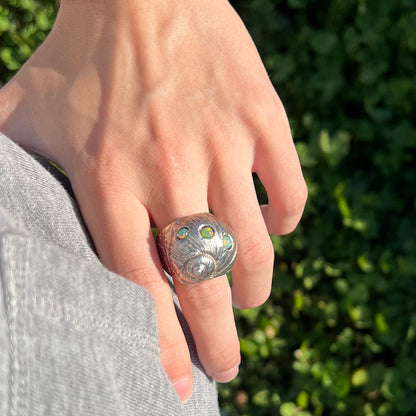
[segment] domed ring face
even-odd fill
[[[223,275],[230,271],[235,261],[237,254],[237,244],[230,228],[219,220],[213,215],[208,213],[201,213],[182,218],[169,225],[158,234],[157,241],[158,251],[165,271],[183,283],[190,284],[196,283]]]

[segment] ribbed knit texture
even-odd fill
[[[61,183],[41,164],[5,136],[0,135],[0,414],[13,416],[64,415],[122,416],[127,415],[219,415],[215,383],[204,374],[196,356],[195,346],[178,307],[178,312],[190,345],[194,374],[194,396],[185,406],[181,403],[160,364],[156,316],[153,300],[148,291],[105,269],[97,259],[75,202]]]

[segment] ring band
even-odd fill
[[[156,239],[158,251],[163,267],[168,274],[183,283],[192,284],[224,275],[230,271],[235,261],[237,254],[237,244],[230,227],[219,220],[213,215],[209,213],[200,213],[181,218],[165,227],[159,234]]]

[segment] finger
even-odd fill
[[[236,167],[234,172],[230,173],[230,167],[226,166],[223,171],[220,165],[213,171],[209,191],[209,199],[213,212],[231,227],[238,244],[238,255],[232,271],[233,284],[232,289],[233,305],[239,308],[246,308],[255,307],[265,302],[270,294],[272,280],[274,257],[274,250],[260,210],[249,166]]]
[[[240,359],[239,342],[233,314],[230,288],[227,279],[223,277],[210,280],[191,285],[183,284],[175,279],[175,287],[182,310],[190,328],[194,338],[199,358],[207,374],[220,382],[226,382],[237,376]],[[188,187],[176,186],[176,193],[164,194],[166,199],[165,204],[158,204],[151,210],[153,218],[160,229],[180,218],[192,214],[208,211],[206,186],[199,186],[205,181],[196,179],[198,174],[192,176],[195,180],[195,187],[188,183]]]
[[[190,327],[196,343],[199,358],[207,374],[219,382],[227,382],[231,380],[237,375],[240,362],[240,347],[233,314],[230,288],[226,275],[214,279],[205,281],[192,285],[188,285],[176,282],[175,286],[183,312]]]
[[[263,130],[263,135],[256,145],[256,153],[253,170],[257,172],[259,177],[266,189],[269,201],[268,206],[263,206],[262,210],[269,232],[273,234],[287,234],[294,230],[302,215],[307,197],[307,188],[303,176],[298,156],[292,138],[288,121],[280,100],[274,112],[274,123],[276,127],[273,134],[270,134],[270,125],[274,124],[270,121],[268,131]]]
[[[99,255],[104,264],[110,269],[134,282],[147,288],[154,298],[157,313],[161,360],[163,366],[181,399],[186,400],[192,395],[192,371],[189,352],[183,332],[177,319],[169,285],[161,266],[150,227],[148,213],[135,196],[126,192],[100,194],[82,187],[75,187],[75,191],[81,207],[82,212],[92,236]]]

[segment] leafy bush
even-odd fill
[[[0,5],[0,86],[10,79],[11,77],[31,55],[36,48],[45,38],[53,24],[55,16],[55,4],[54,0],[3,0]]]
[[[416,102],[416,5],[413,0],[378,1],[374,0],[243,0],[233,2],[252,34],[272,79],[286,107],[309,189],[309,199],[301,225],[291,236],[272,237],[276,252],[275,277],[271,299],[261,308],[236,312],[243,358],[240,374],[232,383],[220,386],[220,401],[225,414],[301,416],[321,415],[376,416],[414,415],[416,407],[416,215],[415,169],[416,139],[415,114]],[[45,37],[53,22],[54,12],[53,2],[44,0],[5,0],[0,7],[0,82],[5,82]],[[264,189],[258,184],[259,200],[265,200]]]
[[[412,1],[366,1],[246,0],[236,4],[259,47],[270,75],[287,109],[310,194],[304,217],[299,229],[291,236],[273,237],[276,253],[274,285],[271,300],[259,310],[237,312],[244,364],[239,378],[221,389],[222,404],[227,411],[253,415],[345,415],[414,415],[416,411],[416,303],[416,217],[415,115],[416,103],[416,4]]]

